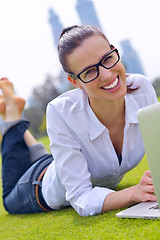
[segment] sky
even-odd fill
[[[47,74],[57,77],[61,66],[58,61],[57,50],[54,44],[51,27],[48,21],[49,17],[48,9],[52,8],[59,17],[63,27],[81,23],[76,8],[77,0],[0,0],[0,77],[7,77],[14,83],[15,89],[17,94],[27,99],[31,96],[32,91],[35,87],[43,84]],[[111,43],[117,47],[121,51],[119,42],[128,39],[131,41],[132,46],[137,52],[142,62],[145,73],[152,81],[156,78],[160,76],[160,62],[159,58],[160,52],[160,44],[159,9],[160,5],[159,0],[145,1],[147,0],[91,0],[94,4],[102,29]]]

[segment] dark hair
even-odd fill
[[[88,25],[73,25],[73,26],[63,29],[63,30],[60,36],[58,46],[58,53],[60,62],[65,72],[70,72],[67,65],[66,57],[70,54],[78,47],[82,44],[83,41],[90,37],[94,35],[99,35],[101,36],[110,44],[108,40],[101,30],[100,30],[96,27]]]
[[[131,93],[134,92],[134,91],[139,89],[141,87],[139,86],[132,88],[134,87],[132,87],[134,83],[132,82],[128,85],[127,86],[127,93]],[[128,73],[126,73],[126,77],[129,77],[130,74]]]

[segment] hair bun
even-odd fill
[[[65,28],[62,30],[61,34],[59,39],[66,33],[73,29],[74,28],[78,27],[78,25],[73,25],[73,26]]]

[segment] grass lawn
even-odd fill
[[[121,240],[130,239],[160,239],[160,220],[131,219],[121,219],[116,217],[115,214],[120,210],[109,212],[95,216],[85,217],[81,217],[76,213],[74,209],[70,208],[64,209],[59,211],[55,211],[50,213],[30,214],[22,215],[9,215],[4,209],[2,203],[2,196],[0,199],[0,239],[14,240],[21,239],[53,239],[62,240],[75,239],[89,239],[93,240],[108,239],[123,239]],[[149,168],[145,156],[141,163],[136,168],[126,175],[120,184],[117,189],[119,190],[130,186],[138,183],[145,170]],[[43,138],[42,141],[44,142],[45,146],[49,146],[48,138]]]

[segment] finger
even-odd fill
[[[150,194],[148,196],[148,200],[151,201],[157,201],[156,195]]]
[[[4,77],[3,76],[0,80],[8,80],[8,78]]]
[[[140,181],[140,185],[143,185],[141,186],[146,185],[153,185],[153,181],[151,177],[144,175],[143,176]]]
[[[145,180],[147,185],[153,185],[153,181],[152,178],[148,177],[147,176]]]
[[[141,187],[141,191],[145,194],[147,193],[151,194],[155,192],[154,187],[154,186],[149,185],[145,185],[145,187],[144,185],[142,189]]]
[[[144,202],[149,201],[157,201],[156,195],[155,195],[151,193],[144,193],[142,197],[142,201]]]
[[[151,172],[152,171],[148,170],[146,172],[145,170],[144,176],[150,177],[151,179]]]

